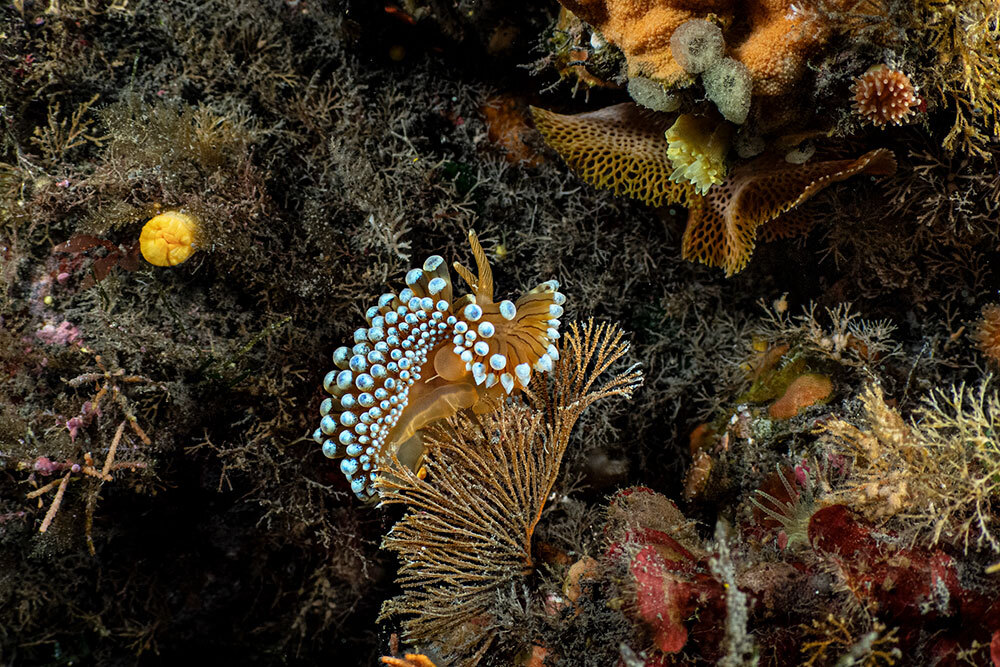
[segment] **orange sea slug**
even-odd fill
[[[469,407],[480,414],[495,409],[503,398],[529,385],[532,370],[548,372],[559,355],[555,345],[565,300],[555,279],[541,284],[516,300],[494,303],[492,271],[474,232],[468,236],[476,259],[478,276],[456,262],[454,268],[474,292],[454,299],[451,278],[443,258],[436,255],[406,274],[407,287],[396,294],[387,292],[366,312],[368,326],[355,330],[353,347],[339,347],[332,355],[337,368],[326,375],[323,387],[332,395],[321,404],[321,423],[314,436],[328,458],[342,458],[341,467],[357,497],[366,500],[374,497],[376,472],[394,458],[418,471],[425,451],[420,429]]]
[[[151,218],[141,230],[139,242],[142,255],[152,265],[164,267],[177,265],[187,260],[196,251],[195,238],[198,222],[194,216],[180,211],[168,211]]]

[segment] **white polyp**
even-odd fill
[[[554,345],[550,344],[547,349],[547,353],[550,358],[554,361],[558,360],[560,356],[558,350]]]
[[[564,311],[564,309],[559,305],[554,303],[549,306],[549,313],[552,317],[557,318],[561,317]]]
[[[560,336],[559,332],[555,328],[549,327],[547,330],[547,335],[549,339],[553,340],[557,340]]]
[[[514,372],[518,380],[522,386],[527,387],[530,381],[530,367],[528,363],[524,362],[515,366]]]
[[[564,304],[566,300],[566,296],[561,293],[557,292],[553,296],[553,300],[555,304],[560,305],[560,306]]]
[[[479,356],[484,356],[489,353],[489,348],[488,344],[483,341],[477,341],[473,347],[475,354]]]
[[[493,373],[489,373],[486,377],[485,384],[486,388],[490,388],[497,383],[497,376]]]
[[[426,259],[423,265],[423,270],[429,272],[433,272],[445,262],[442,256],[436,255],[432,255]]]
[[[496,370],[501,370],[506,367],[507,360],[505,356],[501,354],[497,353],[491,356],[489,361],[490,367]]]
[[[515,304],[508,300],[504,300],[499,305],[499,311],[502,317],[507,320],[511,320],[515,318],[517,313]]]
[[[511,393],[514,387],[514,380],[513,376],[509,373],[503,373],[500,377],[500,382],[504,389],[507,394]]]
[[[480,336],[487,338],[492,337],[495,332],[495,328],[493,324],[487,321],[483,321],[478,325],[477,330]]]
[[[461,360],[465,362],[471,362],[474,357],[472,351],[465,349],[460,355]]]

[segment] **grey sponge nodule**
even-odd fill
[[[680,97],[665,90],[660,84],[653,80],[645,77],[636,76],[629,79],[627,89],[629,94],[634,101],[642,106],[656,111],[667,112],[675,111],[680,105]]]
[[[741,124],[746,121],[750,107],[752,88],[752,81],[748,70],[745,65],[731,58],[723,58],[702,74],[702,81],[707,97],[714,103],[721,114],[728,120],[736,124]]]
[[[725,44],[722,30],[715,24],[705,19],[693,19],[685,22],[676,28],[671,37],[670,42],[671,53],[680,66],[689,73],[696,74],[706,71],[723,57]]]

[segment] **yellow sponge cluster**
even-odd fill
[[[178,211],[167,211],[152,218],[144,226],[140,235],[140,249],[143,256],[148,262],[156,266],[175,266],[187,260],[197,250],[194,244],[197,227],[197,220],[194,216]]]

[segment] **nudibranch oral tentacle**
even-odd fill
[[[320,404],[321,422],[313,436],[327,457],[341,459],[340,468],[361,500],[374,500],[376,472],[394,458],[419,472],[424,453],[421,429],[466,408],[481,414],[496,409],[503,399],[529,386],[533,372],[548,372],[559,355],[556,346],[565,299],[556,280],[546,281],[514,301],[494,302],[492,270],[474,231],[468,237],[476,261],[477,275],[457,262],[453,268],[468,283],[471,293],[455,298],[450,274],[443,258],[435,255],[405,275],[406,289],[382,295],[366,313],[367,327],[355,329],[352,346],[342,346],[333,352],[334,369],[324,377],[324,389],[331,395]]]

